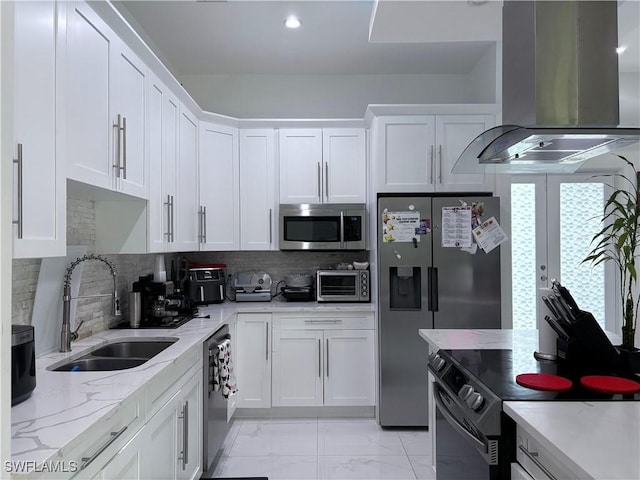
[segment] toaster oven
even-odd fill
[[[318,270],[316,281],[316,298],[318,302],[370,302],[370,272],[367,270]]]

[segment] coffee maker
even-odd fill
[[[194,315],[197,311],[193,306],[191,300],[187,297],[176,291],[172,281],[154,282],[152,274],[144,276],[140,276],[138,281],[134,282],[132,288],[134,292],[141,292],[141,327],[158,326],[166,326],[169,324],[174,323],[175,317]]]

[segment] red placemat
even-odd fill
[[[570,380],[556,375],[539,373],[524,373],[516,376],[516,382],[520,385],[529,388],[538,390],[563,392],[571,389],[573,384]]]
[[[640,391],[640,383],[625,378],[610,376],[602,376],[594,375],[592,376],[585,376],[581,378],[581,384],[585,387],[595,391],[612,394],[632,394]]]

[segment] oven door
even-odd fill
[[[438,480],[495,479],[501,478],[498,463],[498,440],[490,440],[477,431],[465,416],[462,407],[458,405],[456,400],[436,382],[434,386],[434,395],[436,411],[436,426],[435,430],[436,454],[436,471]]]

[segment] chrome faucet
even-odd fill
[[[79,257],[67,268],[64,279],[63,302],[63,311],[62,326],[60,340],[60,352],[71,352],[71,342],[78,338],[78,332],[84,321],[81,321],[77,326],[76,330],[72,332],[70,329],[70,303],[72,299],[101,297],[112,296],[112,315],[121,316],[120,303],[116,286],[116,270],[112,263],[100,255],[88,254],[81,257]],[[113,292],[109,294],[85,295],[86,296],[71,297],[71,276],[76,266],[87,260],[97,260],[106,264],[110,269],[113,280]]]

